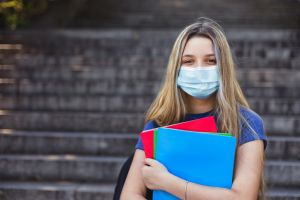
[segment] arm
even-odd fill
[[[134,200],[146,200],[145,196],[146,194],[146,187],[143,181],[142,174],[141,170],[144,165],[145,156],[144,151],[140,150],[141,149],[136,149],[132,163],[130,168],[125,182],[122,191],[120,198],[122,200],[129,200],[127,199]]]
[[[236,157],[235,176],[231,190],[213,187],[204,186],[199,184],[191,183],[188,184],[187,193],[187,200],[217,200],[222,199],[227,200],[237,200],[241,199],[246,200],[256,200],[258,196],[259,189],[260,183],[260,179],[263,168],[263,142],[260,140],[256,140],[251,142],[244,144],[239,147],[238,148]],[[162,189],[170,193],[171,193],[179,198],[184,199],[186,183],[186,181],[169,173],[165,177],[165,181]]]
[[[126,200],[130,199],[135,200],[146,200],[145,195],[146,197],[146,186],[144,182],[144,178],[142,172],[144,167],[145,161],[145,153],[143,150],[143,146],[142,142],[141,137],[139,137],[138,142],[135,147],[136,149],[133,160],[130,167],[126,180],[124,184],[120,198],[122,200]],[[151,129],[157,127],[157,126],[154,120],[147,122],[144,127],[143,131]]]

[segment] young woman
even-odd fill
[[[232,190],[206,186],[186,181],[170,173],[163,164],[153,159],[145,159],[141,138],[139,138],[133,160],[121,194],[121,200],[146,199],[146,194],[153,190],[164,190],[176,196],[180,199],[197,200],[251,200],[264,199],[264,184],[263,177],[264,153],[267,143],[267,139],[264,131],[263,122],[260,116],[251,110],[236,78],[235,67],[230,48],[222,28],[213,20],[201,17],[198,21],[186,27],[178,36],[171,52],[164,82],[159,93],[147,112],[145,130],[157,127],[214,115],[216,120],[219,132],[225,132],[232,133],[237,139],[238,143],[235,161],[234,176]]]

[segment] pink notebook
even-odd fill
[[[206,117],[198,119],[179,123],[166,126],[165,127],[169,128],[173,128],[175,129],[192,131],[203,132],[217,132],[217,127],[215,121],[214,116],[208,116],[210,117]],[[140,133],[143,145],[146,158],[154,158],[154,130],[156,129],[149,129],[151,130],[147,130]]]

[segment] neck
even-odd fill
[[[188,113],[193,114],[204,113],[210,111],[215,107],[216,99],[216,94],[214,94],[209,97],[205,99],[199,99],[192,97],[194,96],[186,95],[187,102],[187,105]]]

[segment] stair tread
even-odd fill
[[[95,156],[87,155],[67,154],[47,154],[43,155],[31,154],[0,154],[0,159],[15,160],[25,160],[29,161],[40,160],[55,161],[66,160],[75,161],[73,160],[82,161],[96,161],[105,162],[114,161],[121,162],[127,159],[129,157],[127,156]],[[265,164],[279,165],[284,166],[296,166],[300,167],[300,162],[297,160],[278,160],[270,159],[265,161]]]
[[[18,189],[29,190],[33,189],[44,190],[77,190],[86,191],[99,192],[108,191],[113,192],[115,185],[115,183],[89,183],[67,182],[47,182],[17,181],[1,181],[0,184],[0,189]],[[300,197],[300,190],[299,188],[287,187],[267,187],[266,190],[266,194],[272,196],[295,196]]]
[[[134,138],[132,139],[138,138],[138,134],[129,133],[107,132],[92,132],[60,131],[34,131],[11,129],[0,129],[0,135],[17,136],[32,137],[80,137],[95,138],[93,137],[102,138],[106,138],[127,139]],[[300,142],[300,136],[284,135],[268,135],[268,140],[281,141],[293,141]]]
[[[266,194],[270,196],[283,196],[281,197],[287,196],[291,196],[300,197],[300,190],[299,188],[289,187],[270,187],[269,189],[269,186],[266,190]]]
[[[79,190],[83,191],[83,190],[87,191],[91,191],[96,192],[94,191],[100,192],[109,191],[113,191],[115,184],[116,183],[86,183],[66,182],[27,182],[5,181],[1,181],[0,184],[0,189],[23,189],[28,190],[32,189],[45,190]]]
[[[13,154],[5,154],[7,155],[0,154],[0,159],[13,160],[22,160],[33,161],[37,160],[50,161],[60,161],[64,160],[75,161],[81,161],[110,162],[121,162],[125,161],[126,157],[124,155],[123,157],[117,156],[86,156],[70,154],[60,155],[56,154],[40,155],[32,154],[34,155],[25,154],[27,155]]]
[[[129,139],[134,138],[132,139],[138,138],[138,134],[126,133],[122,133],[94,132],[82,132],[62,131],[28,131],[24,130],[6,129],[0,129],[0,135],[16,136],[33,137],[66,137],[68,138],[73,137],[78,138],[76,137],[82,138],[80,137],[91,138],[106,138],[125,139]]]

